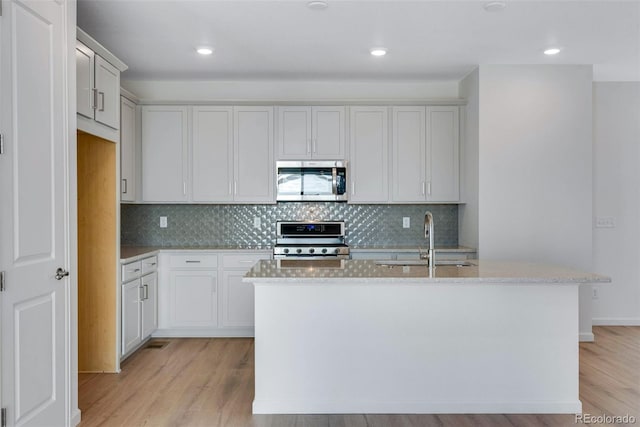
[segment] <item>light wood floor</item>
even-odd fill
[[[254,382],[253,371],[253,339],[231,339],[172,339],[161,349],[144,348],[123,363],[121,374],[81,374],[79,378],[79,405],[82,412],[81,427],[98,426],[266,426],[280,427],[293,426],[369,427],[478,426],[496,427],[507,426],[576,426],[574,415],[311,415],[251,415]],[[583,412],[593,415],[621,416],[628,414],[636,417],[636,425],[640,425],[640,327],[594,327],[596,342],[580,344],[580,398],[583,404]]]

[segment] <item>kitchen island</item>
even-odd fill
[[[536,264],[476,261],[469,266],[440,266],[431,271],[425,266],[384,266],[368,260],[337,260],[321,263],[270,260],[257,263],[242,280],[255,285],[255,386],[253,413],[580,413],[582,408],[578,396],[578,288],[582,283],[608,282],[609,278],[560,267]]]

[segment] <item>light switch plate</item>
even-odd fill
[[[165,216],[161,216],[160,219],[160,228],[167,228],[167,217]]]
[[[403,217],[403,228],[410,228],[410,217]]]

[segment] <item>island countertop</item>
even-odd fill
[[[275,260],[263,260],[256,264],[244,277],[243,281],[257,284],[276,283],[323,283],[348,282],[425,284],[434,283],[570,283],[604,283],[612,281],[609,277],[550,264],[508,261],[466,260],[467,266],[446,265],[436,266],[431,274],[427,266],[405,265],[382,265],[373,260],[341,260],[319,261]]]

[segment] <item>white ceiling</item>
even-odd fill
[[[614,1],[534,1],[510,0],[503,11],[488,14],[483,8],[484,1],[328,0],[329,8],[319,11],[308,9],[306,0],[172,0],[78,0],[78,26],[94,37],[130,67],[123,75],[124,80],[237,80],[276,79],[299,80],[458,80],[479,64],[594,64],[594,79],[604,81],[640,80],[640,0]],[[390,51],[386,57],[376,58],[369,55],[369,47],[384,46]],[[216,51],[206,58],[195,53],[195,46],[211,45]],[[556,57],[546,57],[541,51],[552,45],[564,49]]]

